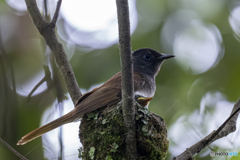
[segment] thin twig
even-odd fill
[[[36,0],[25,0],[25,2],[27,6],[28,11],[34,23],[34,24],[40,33],[44,38],[46,42],[46,43],[52,51],[54,53],[57,64],[63,76],[69,93],[74,104],[82,95],[82,94],[79,89],[74,73],[71,66],[68,61],[67,57],[62,45],[58,42],[55,31],[54,31],[52,23],[50,23],[50,24],[45,21],[40,13],[40,12],[36,3]],[[58,16],[56,15],[54,21],[53,19],[53,23],[56,21]],[[58,5],[57,10],[61,6],[58,2]],[[58,12],[60,11],[55,11]]]
[[[30,154],[30,153],[42,144],[42,142],[40,143],[33,148],[27,153],[23,156],[26,156]]]
[[[53,18],[51,23],[55,25],[56,25],[56,24],[58,17],[61,5],[62,1],[63,0],[59,0],[57,3],[57,5]]]
[[[22,155],[13,148],[6,142],[1,138],[0,137],[0,142],[4,145],[16,155],[23,160],[29,160],[27,158]]]
[[[208,145],[208,143],[212,141],[220,132],[220,131],[224,130],[223,129],[226,125],[232,118],[233,117],[240,111],[240,107],[238,108],[236,108],[238,109],[234,111],[226,120],[220,127],[216,130],[206,142],[206,145]]]
[[[27,98],[27,102],[29,102],[33,93],[37,90],[39,86],[40,86],[46,81],[47,77],[46,76],[42,78],[34,87],[28,95]]]
[[[58,160],[62,160],[64,156],[63,152],[64,154],[63,139],[63,128],[64,127],[60,126],[59,131],[59,136],[58,137],[60,148]],[[58,101],[59,115],[60,117],[63,116],[63,103]]]
[[[50,18],[50,16],[48,12],[48,0],[44,0],[43,3],[44,3],[43,5],[44,15],[43,13],[44,17],[43,15],[45,21],[48,23],[51,21]]]
[[[218,139],[219,139],[235,131],[236,129],[236,122],[240,109],[240,99],[239,99],[234,106],[230,115],[227,119],[217,130],[212,132],[201,140],[185,150],[185,151],[176,157],[173,158],[173,160],[183,160],[192,158],[192,156],[191,155],[198,153],[205,148],[205,147]],[[189,154],[190,152],[191,154]]]
[[[132,160],[137,159],[136,137],[135,113],[135,109],[133,99],[133,65],[131,52],[131,47],[130,26],[129,13],[128,0],[116,0],[117,8],[118,23],[119,35],[119,46],[121,59],[122,71],[122,81],[121,79],[122,90],[123,110],[124,124],[126,128],[126,154],[128,158]]]
[[[46,17],[48,14],[48,9],[47,0],[44,0],[44,13]]]

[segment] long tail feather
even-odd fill
[[[56,128],[60,126],[73,121],[74,120],[73,117],[72,111],[67,114],[47,124],[32,131],[24,136],[18,141],[17,145],[23,145],[42,135],[47,132]]]

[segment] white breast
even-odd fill
[[[143,92],[141,89],[140,91],[136,91],[134,94],[134,98],[136,95],[143,97],[153,97],[155,93],[155,91],[151,93]],[[148,105],[144,107],[148,108],[150,102],[147,104]]]
[[[138,95],[144,97],[153,97],[155,93],[155,91],[152,91],[152,93],[148,92],[144,92],[144,90],[139,90],[135,92],[134,95],[134,96]]]

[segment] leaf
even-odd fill
[[[107,156],[106,156],[105,160],[113,160],[111,156],[109,155]]]
[[[142,117],[139,115],[137,117],[136,115],[136,120],[138,120]]]
[[[83,148],[81,147],[77,150],[79,151],[78,158],[83,158]]]
[[[102,122],[102,124],[106,124],[108,122],[106,120],[108,119],[104,119]]]
[[[148,125],[143,125],[142,127],[142,131],[146,133],[148,132]]]
[[[113,142],[115,143],[112,144],[115,149],[117,149],[119,147],[117,143]]]
[[[89,120],[94,117],[95,117],[95,114],[92,112],[88,114],[88,119],[86,120]]]
[[[117,143],[114,142],[112,145],[112,147],[110,151],[111,152],[116,152],[118,147],[119,147]]]
[[[146,108],[142,109],[140,108],[137,110],[145,114],[149,114],[149,110],[147,108],[145,109]]]
[[[90,159],[94,159],[94,155],[95,149],[94,147],[91,147],[89,153],[89,155]]]
[[[102,135],[106,133],[106,131],[105,131],[101,132],[98,132]]]
[[[140,120],[145,124],[148,124],[148,121],[144,119]]]
[[[96,113],[94,119],[95,120],[99,119],[98,118],[99,113]]]

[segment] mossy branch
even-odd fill
[[[98,159],[119,160],[130,160],[126,152],[126,142],[127,140],[124,134],[126,131],[124,125],[122,110],[123,100],[116,105],[101,108],[84,116],[81,122],[79,137],[84,149],[80,148],[79,153],[80,157],[86,160]],[[166,125],[163,119],[159,116],[155,114],[150,112],[147,108],[143,107],[137,103],[135,103],[134,106],[136,110],[136,119],[137,155],[133,158],[140,160],[146,159],[157,160],[161,160],[165,158],[168,150],[169,143],[167,139],[167,132]]]

